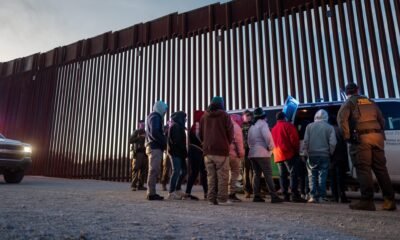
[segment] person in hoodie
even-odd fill
[[[186,163],[187,152],[186,143],[186,134],[185,129],[186,115],[183,111],[179,111],[171,114],[171,124],[168,131],[167,144],[167,151],[171,161],[172,170],[172,174],[170,180],[170,186],[168,199],[173,200],[182,200],[182,194],[180,190],[181,183],[187,172]]]
[[[329,117],[327,112],[321,108],[314,116],[314,122],[307,125],[305,132],[304,143],[304,153],[308,158],[307,165],[309,178],[310,192],[311,198],[307,201],[310,203],[326,202],[326,183],[328,171],[329,170],[330,158],[334,152],[336,144],[337,143],[335,130],[328,122]]]
[[[290,122],[286,121],[286,115],[282,112],[278,112],[276,115],[276,119],[277,121],[271,132],[274,140],[275,146],[274,151],[273,149],[275,163],[277,163],[279,171],[280,177],[280,185],[283,191],[285,201],[301,202],[305,202],[300,193],[298,189],[299,165],[299,151],[300,145],[299,136],[297,131],[294,125]],[[288,192],[289,186],[288,176],[290,179],[291,197]]]
[[[269,192],[271,196],[271,203],[280,203],[284,201],[277,195],[273,180],[272,179],[272,166],[270,158],[274,147],[274,143],[272,137],[269,127],[266,121],[266,115],[262,108],[258,108],[254,110],[254,121],[248,132],[249,158],[252,165],[253,173],[253,191],[254,195],[253,202],[265,202],[260,193],[260,184],[261,174],[263,173]]]
[[[200,172],[200,182],[203,188],[204,194],[204,199],[207,199],[208,186],[207,183],[207,172],[205,166],[203,154],[202,145],[199,135],[200,124],[200,120],[204,113],[204,111],[194,111],[194,123],[191,128],[189,132],[189,139],[188,160],[188,164],[190,168],[188,180],[186,187],[186,193],[183,199],[199,200],[199,198],[191,194],[192,188]]]
[[[240,174],[240,164],[244,156],[244,149],[243,136],[242,129],[240,125],[242,121],[241,116],[236,114],[230,115],[232,121],[234,132],[234,137],[232,143],[230,144],[229,161],[230,165],[229,186],[228,192],[229,194],[229,199],[233,202],[242,202],[236,195],[236,185],[238,178]]]
[[[156,187],[157,179],[160,173],[161,163],[163,156],[163,152],[166,148],[167,144],[166,138],[163,131],[163,118],[168,109],[168,105],[162,101],[157,101],[153,107],[153,112],[148,115],[146,125],[146,153],[148,157],[149,161],[149,170],[147,184],[148,188],[147,193],[147,200],[163,200],[164,198],[156,193]]]
[[[208,187],[208,196],[209,204],[218,205],[218,204],[225,205],[232,203],[228,198],[229,159],[230,144],[233,140],[233,127],[231,119],[224,109],[224,102],[222,97],[214,97],[211,102],[207,110],[204,114],[200,121],[200,138],[203,144],[203,153],[205,157],[205,163],[207,171]]]

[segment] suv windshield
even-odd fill
[[[0,132],[0,139],[5,139],[5,138]]]

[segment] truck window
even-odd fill
[[[382,112],[383,115],[385,120],[385,130],[400,130],[400,111],[399,113],[400,106],[400,102],[378,102],[377,104]]]
[[[340,107],[340,105],[328,105],[326,106],[320,106],[302,107],[300,106],[296,114],[295,122],[294,124],[298,131],[300,139],[304,139],[305,129],[308,124],[314,122],[314,117],[317,111],[321,109],[323,109],[327,111],[329,115],[329,119],[330,118],[336,119],[337,113]]]

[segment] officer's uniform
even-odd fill
[[[132,162],[132,181],[131,186],[132,190],[136,190],[137,187],[140,190],[146,190],[143,186],[147,180],[148,164],[148,158],[145,152],[145,129],[137,129],[129,139],[129,143],[131,144]]]
[[[360,184],[361,195],[361,200],[369,201],[373,201],[373,196],[374,192],[373,185],[373,179],[371,169],[373,170],[375,175],[382,190],[383,196],[388,200],[394,200],[394,193],[390,178],[386,166],[386,160],[384,150],[384,119],[380,110],[374,102],[365,96],[353,95],[342,105],[338,113],[337,120],[339,126],[343,131],[344,140],[350,142],[350,154],[354,167],[355,165],[358,180]]]

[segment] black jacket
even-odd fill
[[[145,134],[146,134],[144,129],[137,129],[139,130],[135,130],[133,134],[131,135],[129,139],[129,143],[131,144],[131,149],[133,152],[135,154],[139,152],[145,152]]]
[[[171,118],[172,122],[168,132],[168,144],[167,148],[168,152],[171,156],[175,156],[184,159],[187,157],[186,139],[185,124],[186,115],[184,112],[180,111],[181,112],[176,112],[171,115]]]
[[[165,150],[166,148],[166,138],[163,131],[162,118],[160,114],[156,112],[152,112],[148,117],[146,127],[147,127],[146,136],[146,146],[150,146],[151,149],[158,149]]]

